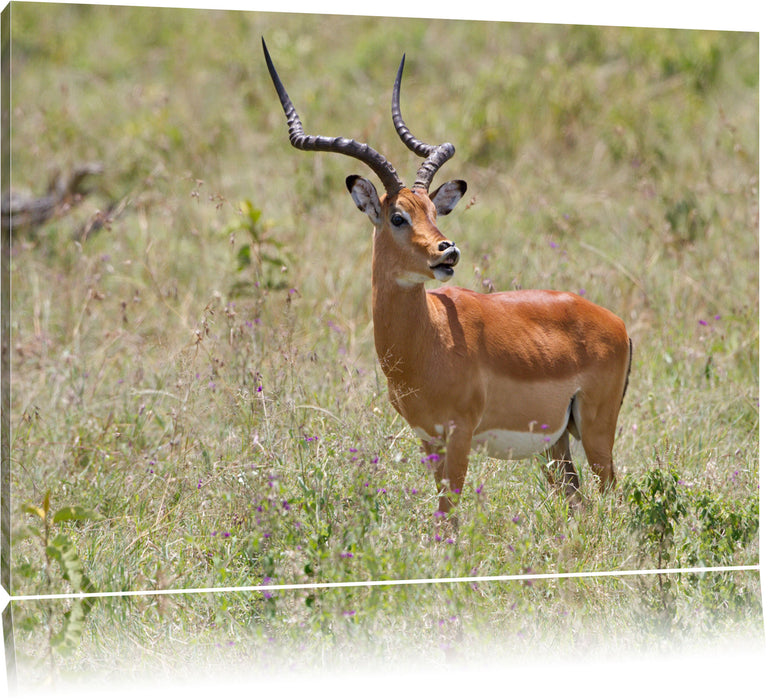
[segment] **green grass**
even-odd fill
[[[660,566],[747,565],[758,563],[759,432],[758,362],[758,36],[732,33],[331,17],[314,22],[299,15],[25,4],[12,4],[12,186],[41,193],[54,170],[97,159],[106,166],[93,194],[65,216],[11,242],[13,515],[17,530],[12,555],[13,595],[68,591],[72,586],[53,562],[44,570],[44,548],[24,504],[88,507],[102,518],[56,523],[51,532],[68,536],[93,587],[106,591],[621,570]],[[575,448],[590,508],[573,517],[543,482],[539,461],[501,462],[473,454],[454,539],[435,525],[435,492],[415,437],[390,406],[373,347],[370,314],[370,226],[345,192],[344,177],[364,168],[342,157],[294,151],[260,54],[262,34],[308,131],[368,140],[410,178],[418,163],[398,142],[390,122],[389,93],[401,53],[407,52],[402,108],[412,130],[430,142],[452,141],[458,153],[438,177],[467,179],[468,198],[444,226],[464,252],[455,283],[480,290],[540,287],[580,291],[624,318],[636,353],[615,449],[621,491],[601,499],[579,448]],[[451,654],[534,654],[554,648],[660,649],[762,635],[759,575],[737,574],[466,584],[101,600],[89,611],[76,643],[51,650],[70,603],[14,603],[18,647],[31,683],[48,674],[108,673],[126,663],[156,674],[196,662],[203,670],[249,662],[278,669],[399,658],[444,665]],[[109,227],[85,239],[79,233],[94,211],[112,202],[120,209]]]

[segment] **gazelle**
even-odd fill
[[[460,258],[460,250],[437,228],[437,217],[449,214],[467,190],[465,181],[450,180],[429,194],[431,181],[439,168],[455,153],[451,143],[433,146],[415,139],[403,120],[400,108],[400,88],[404,64],[403,58],[393,87],[392,112],[395,129],[405,145],[424,160],[410,189],[403,184],[389,160],[367,145],[342,137],[307,136],[262,40],[266,62],[288,122],[291,145],[302,150],[329,151],[354,157],[368,166],[379,178],[386,192],[381,197],[371,182],[357,174],[347,177],[346,185],[358,209],[365,213],[373,224],[372,307],[376,353],[388,384],[390,402],[417,434],[434,466],[440,511],[448,513],[462,493],[471,447],[481,445],[490,456],[514,460],[546,452],[550,460],[546,471],[551,483],[560,483],[571,500],[578,501],[579,479],[571,459],[569,433],[581,440],[584,452],[604,491],[616,483],[612,454],[616,424],[629,376],[633,348],[622,320],[607,310],[573,293],[527,290],[485,294],[450,286],[427,291],[423,284],[429,280],[449,281]]]

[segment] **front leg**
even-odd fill
[[[445,446],[441,442],[422,440],[422,445],[426,455],[424,462],[429,472],[433,472],[437,493],[441,494],[445,487]],[[440,511],[441,509],[441,496],[440,498]]]
[[[448,514],[457,503],[462,492],[468,467],[468,458],[471,447],[473,431],[464,425],[451,422],[446,433],[443,448],[440,453],[439,444],[423,440],[423,446],[430,460],[428,468],[433,469],[436,484],[439,494],[439,512]]]

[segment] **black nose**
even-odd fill
[[[438,245],[438,249],[441,253],[442,252],[451,247],[455,246],[454,242],[453,242],[446,240],[441,242]]]

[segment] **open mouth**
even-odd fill
[[[435,278],[440,281],[445,281],[451,278],[454,274],[454,270],[453,265],[444,263],[436,265],[430,267],[433,273]]]
[[[432,265],[430,267],[436,279],[442,281],[449,279],[454,275],[454,266],[460,261],[460,252],[457,247],[453,246],[445,250],[439,261]]]

